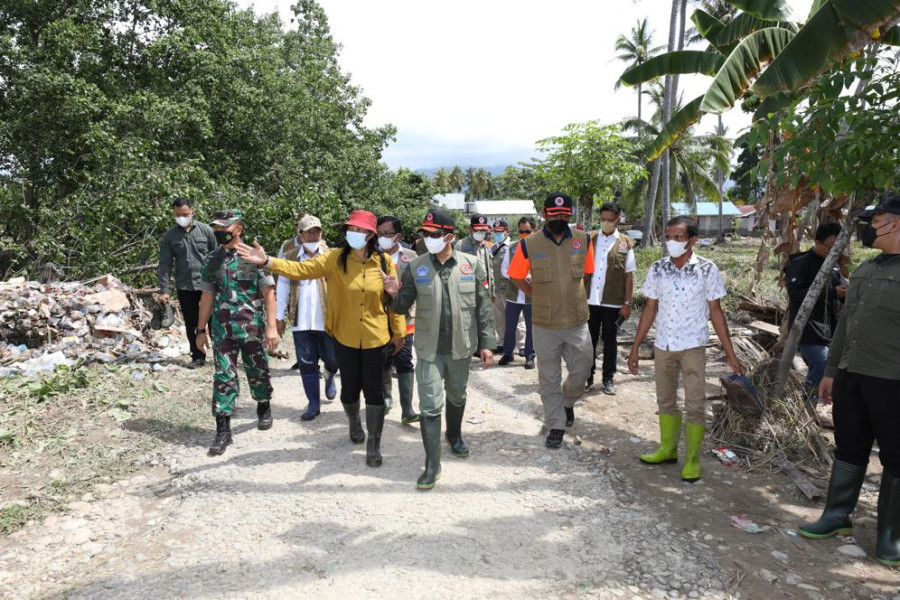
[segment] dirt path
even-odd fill
[[[384,466],[377,470],[364,466],[364,447],[349,444],[344,415],[338,402],[325,405],[322,415],[309,425],[299,420],[303,404],[298,377],[277,363],[275,427],[267,432],[256,431],[253,407],[245,400],[235,421],[236,441],[221,458],[210,458],[204,453],[205,437],[186,447],[173,447],[165,465],[123,482],[99,488],[98,498],[72,504],[70,514],[28,527],[0,542],[0,595],[12,598],[297,598],[393,597],[482,598],[722,598],[725,585],[708,544],[659,516],[641,500],[603,453],[569,442],[561,452],[543,448],[535,372],[516,368],[481,370],[473,365],[467,421],[464,428],[473,455],[467,460],[454,459],[445,449],[443,477],[435,491],[421,494],[413,486],[424,459],[418,427],[401,425],[395,409],[384,429]]]

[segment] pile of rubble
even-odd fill
[[[78,358],[86,362],[127,362],[162,363],[187,353],[189,349],[183,328],[177,319],[170,327],[157,330],[151,328],[154,304],[153,291],[130,289],[113,276],[108,275],[91,282],[42,283],[16,278],[0,283],[0,376],[15,374],[29,375],[54,369],[57,365],[72,365]]]

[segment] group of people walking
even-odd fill
[[[218,429],[209,453],[220,455],[231,442],[230,418],[238,392],[237,353],[242,355],[261,430],[272,426],[271,387],[266,350],[274,350],[290,326],[308,407],[300,418],[309,422],[320,414],[322,378],[327,399],[337,397],[336,373],[340,372],[340,396],[351,442],[366,445],[366,464],[382,465],[381,443],[385,416],[393,405],[392,372],[396,370],[402,423],[420,423],[426,462],[416,487],[428,491],[441,476],[442,417],[451,454],[465,459],[471,453],[462,433],[468,377],[473,355],[484,367],[513,363],[518,345],[524,345],[525,368],[537,368],[548,448],[559,448],[575,419],[575,404],[594,384],[597,342],[603,340],[601,391],[616,394],[617,331],[631,312],[636,265],[632,240],[617,230],[622,211],[613,202],[600,206],[600,229],[592,234],[571,226],[572,199],[564,193],[550,193],[543,202],[541,228],[530,216],[519,219],[515,242],[503,220],[491,224],[481,215],[472,216],[469,235],[457,242],[455,217],[442,210],[430,210],[424,217],[414,249],[403,246],[401,220],[356,209],[343,225],[341,248],[329,249],[324,242],[321,222],[308,214],[298,220],[295,238],[285,242],[276,257],[242,239],[243,215],[236,209],[216,212],[209,226],[193,222],[189,201],[178,200],[173,207],[179,223],[163,237],[160,271],[161,301],[167,301],[171,261],[175,262],[180,301],[189,333],[194,367],[202,365],[210,342],[215,354],[213,411]],[[884,349],[885,327],[900,328],[900,273],[895,259],[900,249],[900,199],[893,195],[870,214],[863,241],[885,253],[859,268],[839,293],[847,298],[817,393],[823,403],[835,398],[836,460],[825,513],[820,521],[800,529],[809,538],[847,532],[872,445],[877,438],[885,468],[879,510],[879,561],[900,565],[900,453],[893,437],[900,397],[900,329]],[[681,215],[666,223],[667,255],[650,266],[642,290],[646,300],[626,364],[637,375],[640,347],[655,322],[654,366],[661,444],[639,460],[650,465],[678,463],[680,436],[686,437],[681,479],[691,483],[701,478],[700,454],[706,422],[705,369],[710,320],[734,375],[743,372],[733,348],[721,301],[727,294],[717,265],[693,252],[700,233],[694,220]],[[208,249],[196,276],[183,274],[198,265],[189,254]],[[686,419],[677,404],[679,377],[683,380]],[[418,388],[418,415],[414,407],[414,388]]]

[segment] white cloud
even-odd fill
[[[638,19],[648,15],[657,43],[667,42],[670,2],[662,0],[627,1],[557,0],[551,3],[528,0],[461,0],[439,2],[434,0],[319,0],[328,16],[334,39],[343,45],[340,63],[373,102],[366,121],[370,126],[391,123],[398,128],[398,141],[385,151],[385,161],[392,167],[425,168],[460,161],[486,166],[529,159],[536,140],[557,134],[565,124],[595,119],[610,123],[636,113],[635,91],[624,87],[614,92],[612,87],[625,66],[614,59],[614,41],[619,34],[628,32]],[[292,0],[239,0],[241,6],[253,5],[257,13],[278,11],[288,23]],[[703,77],[682,77],[686,100],[692,99],[704,89]],[[746,125],[746,117],[733,110],[725,120],[732,133]],[[806,16],[812,0],[792,0],[796,14]],[[711,130],[714,122],[707,117],[700,129]]]

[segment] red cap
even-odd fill
[[[377,218],[374,213],[364,210],[354,210],[345,225],[351,226],[350,225],[373,232],[373,233],[377,231]]]

